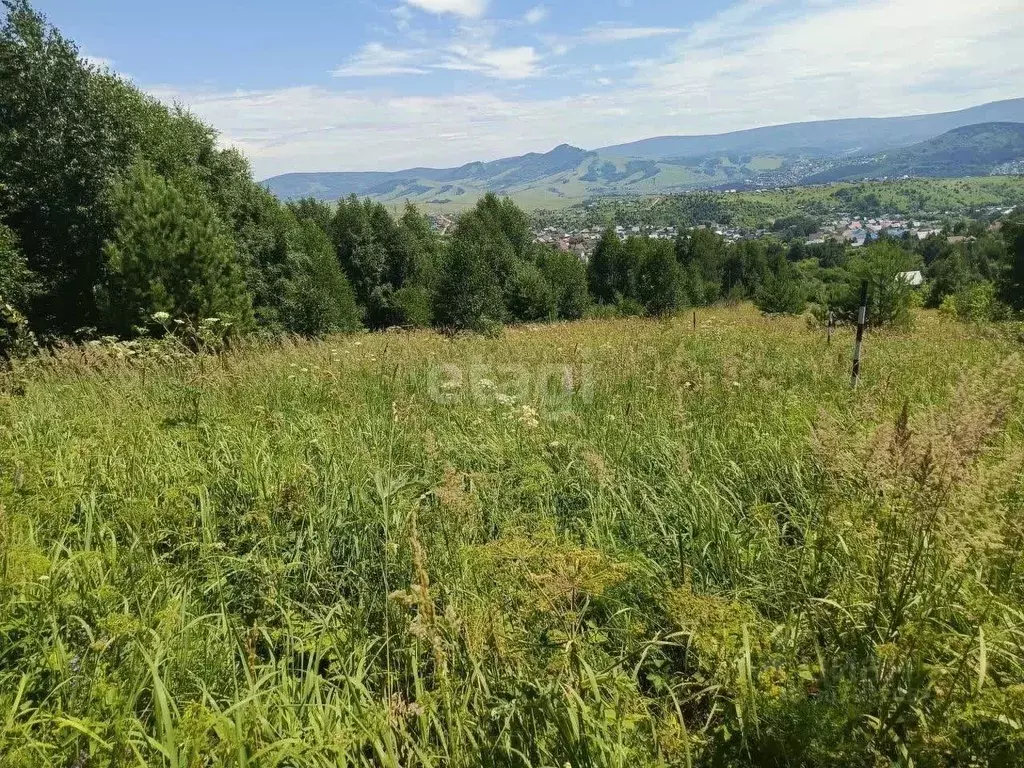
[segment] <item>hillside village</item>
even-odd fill
[[[869,217],[842,212],[820,222],[818,230],[803,239],[806,245],[822,244],[829,240],[845,242],[854,248],[861,247],[885,234],[895,238],[912,237],[922,240],[943,231],[946,219],[956,215],[952,210],[924,218],[912,218],[891,214]],[[593,252],[606,228],[598,225],[572,227],[550,225],[533,227],[534,242],[555,247],[564,252],[571,252],[585,262]],[[694,228],[709,228],[728,242],[757,239],[776,234],[766,228],[745,228],[712,223]],[[679,226],[662,226],[656,227],[615,225],[614,230],[619,237],[644,236],[654,239],[673,240],[680,234]],[[434,214],[430,218],[433,229],[440,234],[447,234],[456,221],[454,215]],[[1010,215],[1016,209],[990,206],[975,212],[978,216],[986,218]]]

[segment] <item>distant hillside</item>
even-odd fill
[[[400,198],[419,199],[429,196],[439,200],[456,198],[483,191],[508,192],[524,187],[556,174],[576,171],[583,162],[597,154],[567,145],[562,145],[545,154],[535,153],[488,162],[476,162],[449,169],[416,168],[395,172],[336,172],[287,174],[269,179],[265,183],[274,194],[285,199],[313,196],[322,199],[335,200],[352,194],[380,198]]]
[[[954,112],[891,118],[861,118],[797,123],[758,128],[723,134],[703,136],[666,136],[598,149],[601,154],[642,159],[658,159],[699,156],[712,153],[809,154],[828,156],[845,153],[869,154],[922,141],[962,126],[991,122],[1024,122],[1024,98],[991,103]]]
[[[815,183],[869,178],[932,177],[988,176],[998,166],[1024,161],[1024,123],[995,122],[961,127],[906,148],[885,153],[854,163],[840,165],[808,178],[808,182]]]
[[[1024,98],[949,113],[901,118],[842,120],[778,126],[715,136],[662,138],[590,151],[564,144],[545,154],[535,153],[446,169],[416,168],[395,172],[335,172],[286,174],[263,182],[276,195],[286,200],[310,196],[332,201],[353,194],[396,206],[408,201],[432,210],[458,210],[472,205],[488,190],[513,197],[526,208],[563,208],[593,197],[662,195],[701,189],[749,189],[783,187],[835,179],[903,175],[951,176],[986,175],[1001,163],[1014,170],[1014,122],[1024,123]],[[1003,127],[968,129],[973,124]]]

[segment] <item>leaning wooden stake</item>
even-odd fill
[[[858,386],[860,376],[863,339],[867,315],[868,281],[864,280],[861,285],[861,298],[858,318],[858,322],[854,352],[851,384],[854,389]]]

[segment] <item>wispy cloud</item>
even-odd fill
[[[523,20],[528,24],[533,25],[538,24],[545,20],[548,16],[549,12],[547,8],[543,6],[537,6],[527,11],[523,18]]]
[[[422,75],[427,74],[428,70],[419,65],[423,55],[422,51],[391,49],[375,41],[366,45],[343,65],[332,71],[333,77],[367,77],[400,75],[405,74]]]
[[[454,44],[447,49],[445,58],[435,66],[440,69],[473,72],[497,79],[508,80],[521,80],[531,78],[537,74],[541,58],[534,48],[528,46],[508,48],[492,48],[486,45],[463,46]]]
[[[407,4],[433,14],[451,14],[468,18],[478,18],[483,16],[487,9],[488,0],[406,0]]]
[[[223,131],[225,141],[245,150],[261,177],[294,170],[393,169],[422,164],[450,165],[549,148],[565,141],[585,147],[599,147],[654,135],[711,133],[800,120],[921,113],[961,108],[988,101],[1024,96],[1024,59],[1019,55],[1024,23],[1018,0],[972,0],[968,3],[936,3],[932,0],[863,0],[855,6],[822,0],[746,0],[684,31],[647,36],[651,43],[625,76],[615,73],[613,83],[602,82],[578,49],[553,62],[529,46],[508,45],[482,23],[472,22],[479,30],[399,53],[383,47],[359,61],[366,49],[345,64],[419,70],[455,69],[505,81],[543,83],[544,90],[513,91],[505,85],[459,84],[459,90],[439,88],[432,96],[310,87],[237,93],[178,88],[150,89],[162,98],[182,101]],[[544,66],[580,69],[577,77],[557,79]]]
[[[581,38],[584,42],[593,43],[604,43],[621,42],[668,36],[681,34],[682,30],[677,28],[669,27],[641,27],[623,26],[611,24],[599,24],[585,30]]]

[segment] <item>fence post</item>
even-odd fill
[[[867,315],[868,285],[868,280],[863,280],[861,286],[861,298],[858,319],[853,361],[851,385],[855,389],[858,385],[860,376],[863,339]]]
[[[830,309],[827,316],[827,344],[829,347],[832,345],[832,341],[834,330],[834,312]]]
[[[692,320],[693,330],[697,330],[697,316],[695,311],[694,311],[692,316]]]

